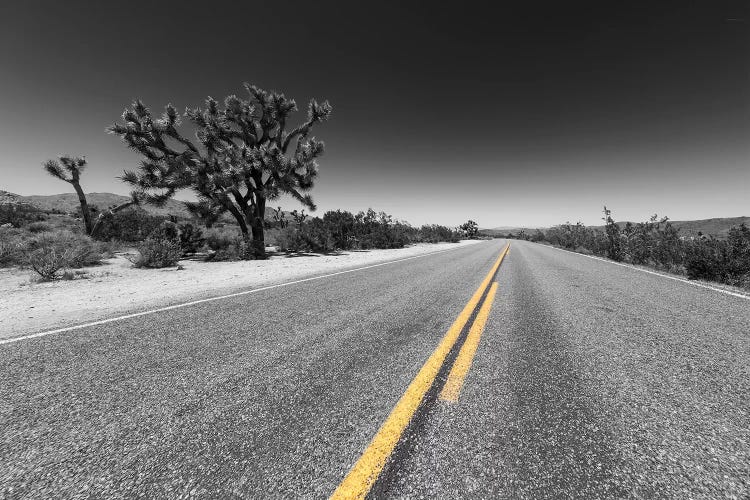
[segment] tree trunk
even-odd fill
[[[247,243],[249,243],[248,254],[249,258],[256,260],[263,260],[267,258],[265,250],[264,231],[262,219],[260,223],[257,223],[258,219],[256,219],[251,227],[252,231],[252,240]]]
[[[135,204],[135,202],[131,200],[108,210],[100,213],[89,234],[92,238],[96,238],[100,228],[103,221],[106,217],[111,216],[120,211]]]
[[[247,258],[255,260],[265,260],[267,257],[265,250],[264,229],[265,197],[256,193],[256,203],[252,208],[248,207],[248,218],[252,236],[252,240],[248,242],[248,247]]]
[[[71,184],[72,184],[78,196],[81,207],[82,215],[85,227],[86,234],[91,235],[92,231],[91,214],[90,214],[86,198],[84,193],[78,181],[74,180]]]

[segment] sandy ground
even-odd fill
[[[84,269],[87,277],[68,281],[34,283],[31,270],[0,269],[0,338],[7,338],[99,320],[120,314],[125,314],[236,291],[291,281],[317,275],[474,244],[479,241],[463,241],[459,243],[421,244],[401,249],[348,252],[332,255],[273,256],[267,261],[205,262],[194,260],[182,260],[179,268],[155,269],[136,269],[122,254],[108,260],[105,264]]]

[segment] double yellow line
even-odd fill
[[[363,499],[371,489],[428,391],[432,386],[448,355],[454,347],[468,321],[487,290],[498,269],[509,250],[509,243],[503,250],[485,278],[445,335],[436,349],[422,367],[362,455],[333,493],[330,499]],[[473,359],[497,289],[497,284],[493,283],[489,290],[455,362],[440,395],[441,399],[451,401],[457,400],[465,376]]]

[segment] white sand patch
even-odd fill
[[[265,261],[207,262],[184,260],[179,263],[185,269],[137,269],[123,256],[117,256],[100,266],[86,268],[88,279],[39,283],[30,282],[33,271],[12,269],[0,269],[0,338],[7,338],[99,320],[110,317],[218,295],[242,289],[250,289],[363,266],[466,246],[479,241],[463,241],[459,243],[420,244],[401,249],[346,252],[336,255],[274,256]]]

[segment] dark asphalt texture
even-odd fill
[[[506,242],[495,240],[425,257],[247,295],[0,346],[0,498],[326,498],[344,477],[491,267]],[[496,278],[500,286],[487,327],[457,403],[437,402],[429,412],[379,491],[391,498],[746,498],[750,493],[750,301],[535,244],[515,241]]]

